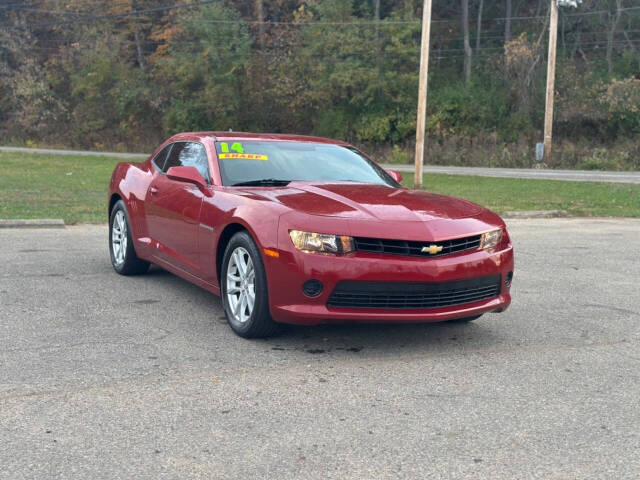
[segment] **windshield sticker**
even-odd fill
[[[255,154],[239,153],[219,153],[219,159],[244,159],[264,161],[268,161],[268,156],[266,155]]]
[[[244,152],[242,144],[238,142],[234,142],[231,146],[231,151],[242,154]],[[230,152],[229,147],[227,142],[221,142],[220,144],[221,152],[224,153],[228,153]]]

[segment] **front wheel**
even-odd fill
[[[261,256],[255,243],[247,232],[238,232],[230,240],[225,251],[220,278],[222,301],[228,323],[237,335],[247,338],[255,338],[266,337],[277,333],[280,326],[270,317],[266,275]]]
[[[119,200],[114,206],[110,214],[109,231],[109,248],[112,265],[116,272],[123,275],[132,275],[145,273],[149,269],[150,263],[142,260],[137,257],[133,243],[131,230],[128,215],[123,201]]]

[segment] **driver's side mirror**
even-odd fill
[[[191,166],[173,166],[175,167],[170,167],[166,173],[167,177],[172,180],[190,183],[195,185],[201,188],[205,188],[207,185],[207,183],[200,173],[195,167]]]
[[[401,173],[399,171],[393,170],[387,170],[387,172],[396,182],[401,183],[403,178]]]

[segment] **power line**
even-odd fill
[[[72,20],[44,22],[20,25],[8,25],[0,26],[0,29],[24,29],[64,25],[76,23],[85,23],[103,19],[120,18],[176,9],[193,7],[215,3],[217,0],[205,0],[186,4],[181,4],[164,6],[103,15],[91,15]],[[238,24],[282,26],[304,26],[323,25],[335,27],[340,26],[371,26],[399,25],[420,24],[420,20],[399,20],[365,21],[335,22],[317,21],[295,22],[283,22],[267,20],[266,21],[242,20],[191,19],[199,22],[217,24]],[[502,21],[509,20],[513,21],[534,20],[546,20],[546,15],[534,16],[499,17],[486,19],[482,22]],[[610,13],[607,9],[598,11],[564,14],[567,17],[580,17]],[[459,19],[443,20],[436,20],[431,23],[446,23],[459,22]],[[640,6],[622,8],[620,12],[640,10]]]
[[[164,11],[184,8],[188,8],[215,3],[219,0],[203,0],[186,4],[177,4],[151,8],[145,9],[134,10],[126,12],[100,15],[85,16],[77,19],[62,21],[56,21],[44,22],[20,25],[6,25],[0,26],[1,30],[26,29],[53,26],[58,26],[79,23],[86,23],[98,20],[104,19],[121,18],[130,16]]]
[[[33,8],[19,6],[15,6],[9,10],[17,10],[23,12],[33,12],[49,14],[68,16],[77,16],[82,14],[73,12],[66,12],[52,11]],[[0,8],[7,8],[4,6],[0,6]]]
[[[562,14],[566,17],[574,17],[583,16],[596,15],[608,13],[613,13],[609,10],[601,10],[597,11],[579,13],[567,14]],[[633,7],[629,7],[621,8],[620,11],[622,12],[629,11],[640,10],[640,6],[637,6]]]
[[[10,9],[13,7],[17,8],[21,7],[34,8],[40,6],[36,3],[27,3],[24,1],[17,2],[7,4],[0,5],[0,9]],[[121,0],[117,1],[113,0],[109,2],[109,6],[119,6],[130,5],[130,3],[125,0]],[[68,0],[57,0],[58,6],[63,2],[68,3]],[[75,13],[80,13],[79,11]]]
[[[24,2],[14,3],[15,4],[0,5],[0,9],[5,9],[9,11],[17,10],[20,11],[39,12],[52,15],[94,16],[98,13],[103,13],[117,7],[130,7],[130,2],[124,1],[120,1],[111,1],[107,8],[101,8],[98,12],[94,9],[89,12],[51,10],[47,10],[39,8],[34,8],[38,5],[27,5],[26,7]]]

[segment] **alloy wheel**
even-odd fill
[[[118,210],[114,216],[113,220],[111,237],[113,257],[115,262],[118,266],[122,265],[125,261],[128,240],[127,233],[127,225],[123,210]]]
[[[228,263],[226,279],[226,294],[228,303],[231,313],[236,321],[243,323],[247,322],[251,316],[255,303],[255,270],[249,253],[244,247],[237,247],[232,253]]]

